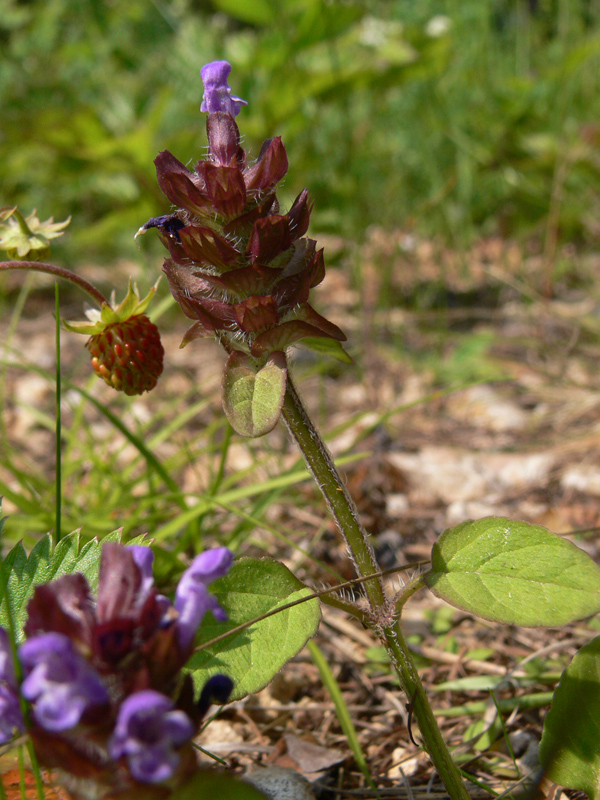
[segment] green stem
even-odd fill
[[[398,617],[401,617],[403,608],[406,603],[412,596],[426,585],[424,579],[423,575],[419,575],[414,578],[405,584],[395,602],[395,610]]]
[[[289,375],[282,411],[282,416],[296,441],[322,493],[344,539],[359,577],[380,571],[367,533],[360,522],[357,509],[335,466],[333,459],[306,411]],[[443,739],[411,654],[402,634],[399,620],[393,619],[388,601],[380,577],[365,581],[365,589],[372,609],[373,626],[383,641],[418,724],[424,745],[452,800],[469,800],[469,795],[459,771]]]
[[[60,540],[61,536],[62,492],[62,423],[61,392],[62,388],[61,381],[60,320],[59,289],[58,280],[55,283],[55,318],[56,378],[56,421],[55,438],[56,442],[55,451],[55,479],[56,487],[55,492],[56,498],[55,527],[55,540],[57,544]]]
[[[100,307],[108,302],[101,292],[90,283],[80,276],[65,268],[43,262],[27,261],[7,261],[5,262],[0,262],[0,270],[32,270],[46,273],[58,278],[63,279],[77,286],[87,293]]]
[[[358,511],[354,502],[339,474],[330,453],[313,424],[305,409],[289,374],[282,411],[282,415],[289,429],[296,441],[309,467],[348,546],[349,554],[360,578],[380,571],[367,533],[360,521]],[[365,582],[365,589],[373,610],[385,606],[386,600],[381,578],[377,577]]]
[[[469,795],[459,770],[454,762],[442,735],[433,711],[401,629],[399,620],[392,626],[382,629],[382,637],[414,716],[418,723],[424,747],[428,753],[448,793],[453,800],[469,800]]]

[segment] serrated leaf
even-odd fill
[[[285,354],[281,352],[273,352],[262,367],[256,366],[254,359],[242,352],[234,351],[229,357],[226,365],[223,384],[223,406],[229,422],[237,433],[246,437],[259,437],[273,429],[280,416],[287,380],[287,365]]]
[[[266,796],[256,788],[243,781],[237,780],[228,775],[205,771],[199,771],[184,786],[169,795],[169,800],[198,800],[211,797],[220,800],[266,800]]]
[[[490,517],[477,521],[468,521],[444,532],[433,548],[431,570],[423,576],[427,586],[439,597],[454,606],[489,620],[525,626],[558,626],[590,616],[600,611],[600,569],[588,555],[570,542],[540,526],[503,518]]]
[[[47,534],[36,543],[29,556],[20,542],[9,552],[3,561],[2,565],[18,641],[23,638],[23,628],[27,615],[27,605],[33,594],[35,586],[58,578],[65,574],[80,572],[86,577],[93,592],[97,590],[99,563],[102,543],[108,541],[121,541],[121,530],[104,536],[101,543],[96,538],[80,546],[80,532],[76,531],[62,538],[53,549],[51,535]],[[3,584],[0,581],[0,626],[8,628],[8,619]]]
[[[539,752],[541,764],[546,767],[545,774],[550,780],[565,787],[585,792],[591,800],[596,800],[600,795],[600,740],[599,731],[600,709],[600,637],[597,637],[580,649],[564,672],[553,696],[551,708],[546,717]]]
[[[223,673],[232,678],[235,686],[231,700],[237,700],[264,687],[289,659],[293,657],[316,632],[320,619],[319,600],[312,599],[256,623],[247,629],[194,654],[188,664],[196,684],[200,689],[213,674]],[[200,628],[199,646],[243,623],[302,597],[309,595],[310,591],[282,564],[270,559],[243,558],[236,561],[227,575],[211,584],[210,590],[228,614],[228,622],[219,623],[207,617]]]

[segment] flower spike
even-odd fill
[[[213,675],[196,694],[191,675],[182,671],[192,652],[195,632],[207,610],[224,620],[224,613],[208,590],[209,584],[229,571],[234,555],[224,546],[199,553],[182,576],[173,601],[157,593],[152,572],[153,554],[149,547],[105,542],[102,549],[96,598],[82,573],[66,574],[53,581],[36,586],[24,628],[25,639],[17,649],[18,665],[14,665],[8,633],[0,627],[0,745],[11,740],[16,733],[28,733],[41,765],[51,768],[74,800],[113,800],[127,797],[149,800],[164,800],[196,775],[198,767],[192,742],[212,702],[225,703],[233,690],[233,680],[222,674]],[[31,706],[24,720],[18,695]]]
[[[341,330],[316,312],[309,303],[309,292],[324,278],[323,252],[317,249],[315,240],[305,238],[313,205],[306,189],[300,193],[287,213],[281,213],[275,190],[288,171],[288,158],[280,136],[265,141],[255,162],[249,164],[240,142],[240,133],[234,118],[242,101],[232,96],[227,81],[232,67],[224,60],[205,65],[201,71],[205,87],[202,110],[207,112],[208,155],[191,170],[168,151],[161,152],[155,160],[158,185],[175,208],[171,213],[150,219],[137,233],[155,228],[169,253],[163,266],[173,296],[193,323],[184,336],[181,347],[201,337],[216,337],[229,354],[224,376],[223,405],[230,422],[239,435],[259,436],[271,430],[279,419],[287,381],[287,348],[299,344],[350,362],[341,344],[346,338]]]

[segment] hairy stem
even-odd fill
[[[77,286],[88,294],[100,307],[104,304],[108,302],[104,296],[96,287],[80,276],[65,268],[43,262],[29,261],[18,261],[12,261],[0,262],[0,270],[30,270],[42,272],[53,275],[57,278],[63,279]]]
[[[305,409],[289,374],[288,382],[282,410],[282,415],[289,429],[303,454],[309,468],[320,488],[339,529],[345,539],[351,558],[360,578],[380,571],[368,534],[360,522],[358,511],[354,502],[339,474],[330,453],[313,424]],[[372,609],[381,608],[386,601],[381,578],[377,577],[365,582],[365,587]]]
[[[338,472],[332,457],[306,411],[289,375],[282,411],[282,415],[324,497],[348,549],[359,578],[380,571],[367,533],[361,523],[356,506]],[[443,739],[400,626],[400,620],[389,622],[377,622],[372,625],[382,639],[408,701],[408,705],[418,723],[423,743],[452,800],[469,800],[469,795],[461,776]],[[374,621],[389,619],[389,604],[380,577],[364,581]]]

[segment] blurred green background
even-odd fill
[[[162,256],[156,237],[146,237],[139,250],[132,234],[150,217],[170,210],[156,186],[153,159],[165,147],[185,163],[205,153],[200,67],[209,60],[225,58],[232,64],[232,91],[250,102],[238,118],[247,150],[256,157],[264,137],[283,135],[291,165],[280,199],[288,206],[302,187],[308,186],[316,201],[312,233],[330,232],[361,242],[368,227],[374,224],[437,236],[457,248],[485,235],[542,237],[552,213],[560,239],[588,245],[600,234],[600,0],[126,0],[0,0],[0,205],[17,204],[25,214],[36,208],[41,219],[74,217],[68,232],[54,247],[54,257],[66,264],[128,257],[147,264]]]

